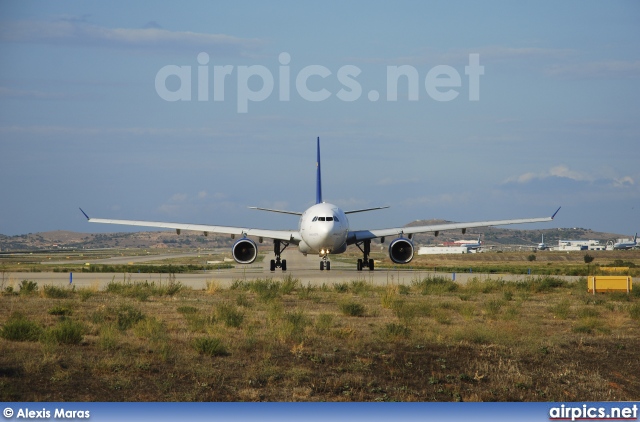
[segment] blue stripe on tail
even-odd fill
[[[317,175],[316,198],[316,204],[322,203],[322,195],[321,178],[321,174],[320,151],[320,145],[319,136],[317,139]]]

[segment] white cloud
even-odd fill
[[[587,173],[573,170],[564,165],[559,165],[539,173],[529,172],[506,179],[502,184],[508,184],[512,183],[519,184],[525,184],[537,181],[543,181],[551,178],[562,179],[569,181],[579,182],[587,184],[591,186],[597,185],[624,188],[632,187],[636,185],[634,177],[628,175],[620,177],[615,177],[598,175],[594,173]]]
[[[561,77],[601,78],[617,79],[615,78],[635,78],[640,77],[640,61],[609,60],[611,61],[586,62],[582,63],[558,64],[548,67],[545,72],[548,76]]]
[[[207,197],[208,196],[207,192],[203,190],[203,191],[198,192],[197,196],[199,200],[200,199],[203,199]]]
[[[631,186],[635,185],[635,181],[632,177],[628,176],[625,176],[621,178],[615,178],[613,182],[614,186],[620,187]]]
[[[0,87],[0,98],[30,99],[41,100],[60,100],[78,98],[80,98],[76,95],[59,92],[46,92],[35,90],[23,90],[12,88]]]
[[[65,19],[52,22],[38,21],[20,21],[3,24],[0,28],[0,41],[13,42],[72,45],[95,47],[126,48],[150,50],[172,50],[205,51],[216,55],[235,56],[244,56],[262,47],[264,42],[258,39],[241,38],[224,34],[214,34],[185,31],[172,31],[162,28],[157,23],[147,24],[145,28],[110,28],[89,24],[82,20]]]
[[[185,193],[177,193],[173,195],[170,200],[174,202],[184,202],[188,197],[189,196]]]
[[[529,172],[519,175],[511,177],[504,181],[504,183],[528,183],[534,180],[539,180],[546,179],[550,177],[555,177],[569,179],[576,181],[592,181],[595,179],[588,174],[573,170],[564,165],[558,165],[548,170],[539,173]]]
[[[536,47],[513,47],[495,45],[466,49],[454,49],[446,52],[436,51],[432,49],[426,49],[420,54],[390,58],[366,58],[350,57],[350,59],[356,62],[388,64],[388,65],[397,64],[420,65],[429,64],[434,65],[438,64],[459,65],[468,63],[470,54],[479,54],[480,58],[481,64],[491,61],[526,60],[533,59],[563,58],[572,56],[576,54],[576,50],[568,49],[540,48]]]
[[[567,167],[563,165],[559,165],[554,167],[549,170],[548,175],[551,176],[566,178],[571,179],[577,181],[589,181],[594,179],[591,176],[577,171],[571,170]]]

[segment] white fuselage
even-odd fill
[[[329,254],[343,253],[346,249],[346,242],[349,229],[349,225],[348,220],[343,210],[333,204],[325,203],[321,203],[313,206],[306,210],[302,215],[299,222],[299,230],[302,240],[298,246],[299,250],[304,254],[318,254],[322,256]]]
[[[637,245],[637,242],[622,242],[614,244],[613,249],[620,250],[632,249],[633,248]]]
[[[613,249],[631,249],[637,246],[637,232],[632,241],[625,241],[624,239],[618,242],[613,245]]]

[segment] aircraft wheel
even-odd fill
[[[374,270],[374,261],[373,259],[369,259],[368,266],[369,270],[372,271]]]
[[[320,269],[322,272],[325,268],[324,267],[324,261],[321,261],[320,264]]]
[[[286,260],[282,260],[281,263],[281,265],[282,271],[286,271],[287,269],[287,265]]]
[[[362,259],[358,259],[357,262],[357,271],[362,271],[363,265],[363,261]]]
[[[330,269],[330,261],[327,261],[326,264],[326,270],[329,271]]]
[[[270,271],[274,272],[276,267],[275,263],[275,260],[271,260],[270,263]]]

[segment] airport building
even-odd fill
[[[439,254],[454,254],[475,253],[478,251],[464,246],[428,246],[426,247],[420,247],[418,250],[418,255]]]
[[[606,250],[606,245],[602,245],[598,240],[559,240],[557,248],[552,248],[552,250],[559,251],[564,251],[597,250]]]

